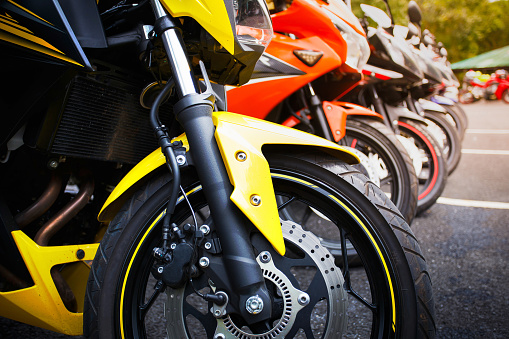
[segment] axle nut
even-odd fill
[[[250,313],[255,315],[260,313],[263,309],[264,303],[263,305],[263,301],[257,294],[256,296],[252,296],[246,300],[246,310]]]

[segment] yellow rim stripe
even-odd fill
[[[134,259],[135,258],[140,247],[144,243],[145,239],[150,232],[153,228],[161,219],[166,213],[166,208],[154,221],[149,227],[138,244],[132,256],[127,269],[122,287],[120,305],[120,314],[121,334],[121,338],[125,338],[124,332],[123,319],[123,306],[125,289],[130,270]],[[200,185],[186,193],[187,196],[201,189],[203,187]],[[181,202],[185,198],[182,196],[178,199],[177,203]]]
[[[355,219],[361,226],[369,237],[371,241],[374,245],[384,266],[389,285],[390,286],[392,303],[393,316],[392,327],[394,332],[395,330],[396,314],[396,310],[394,292],[392,281],[389,272],[388,267],[379,247],[374,238],[364,224],[346,205],[333,195],[328,196],[332,198],[338,203],[351,215],[355,218]],[[284,175],[276,174],[272,174],[272,176],[277,177],[281,177],[304,183],[310,186],[317,187],[313,185],[303,180],[302,180]]]
[[[392,306],[393,315],[392,326],[393,331],[395,332],[396,314],[396,310],[394,292],[393,286],[386,261],[379,247],[374,238],[367,228],[357,215],[341,201],[333,195],[328,195],[338,203],[359,223],[366,233],[375,247],[382,262],[384,267],[391,292]],[[123,321],[123,305],[125,289],[130,270],[134,259],[141,245],[154,226],[158,223],[165,213],[164,210],[154,221],[147,230],[138,245],[131,258],[125,275],[121,293],[120,308],[121,337],[125,339]],[[304,180],[285,175],[272,173],[272,177],[277,177],[284,178],[299,182],[311,187],[315,188],[316,186]],[[185,194],[190,194],[201,188],[200,186]],[[180,197],[179,202],[184,198]]]
[[[122,288],[120,304],[120,316],[121,334],[121,338],[125,338],[124,332],[123,319],[123,311],[124,297],[125,289],[130,270],[134,259],[140,247],[143,243],[146,237],[157,223],[158,223],[165,214],[166,209],[158,216],[150,226],[138,244],[138,245],[135,251],[132,256],[128,267],[125,275],[123,284]]]
[[[8,0],[8,2],[12,4],[26,12],[49,24],[53,26],[54,26],[53,24],[39,16],[27,9],[18,4],[11,0]]]

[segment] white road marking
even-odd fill
[[[507,150],[492,150],[474,149],[463,149],[462,148],[461,153],[466,154],[472,154],[491,155],[509,155],[509,151]]]
[[[509,134],[509,130],[488,129],[487,129],[467,129],[465,132],[465,133],[470,134]]]
[[[509,203],[500,202],[484,201],[469,200],[440,197],[437,201],[437,203],[456,206],[469,207],[474,207],[494,209],[509,209]]]

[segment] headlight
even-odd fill
[[[234,11],[235,17],[236,33],[238,41],[250,45],[255,44],[267,47],[273,36],[272,24],[270,20],[270,15],[267,8],[266,2],[263,0],[233,0]]]
[[[350,26],[344,21],[336,15],[328,11],[326,11],[329,16],[334,24],[338,29],[345,40],[347,44],[347,58],[345,62],[348,66],[361,71],[364,66],[369,58],[370,52],[369,46],[366,38],[357,32]]]

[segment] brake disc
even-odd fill
[[[320,244],[320,240],[311,232],[303,230],[301,226],[289,221],[281,221],[282,225],[283,236],[286,241],[290,242],[313,260],[317,271],[322,276],[327,292],[327,313],[324,338],[340,338],[346,329],[347,321],[346,313],[347,303],[347,294],[343,287],[344,281],[340,269],[335,266],[334,258],[326,248]],[[265,333],[257,334],[249,333],[238,327],[229,315],[218,318],[214,338],[221,339],[239,338],[244,339],[271,339],[277,337],[285,337],[296,325],[296,319],[299,312],[307,307],[313,307],[308,294],[294,286],[291,281],[276,265],[269,251],[263,251],[257,256],[257,261],[261,268],[264,278],[276,286],[284,304],[281,318],[273,323],[273,327]],[[167,323],[168,338],[188,338],[183,317],[183,299],[184,289],[174,290],[168,288],[166,292],[167,296],[165,311]],[[282,262],[289,260],[294,261],[299,259],[292,259],[282,258]],[[312,314],[310,309],[305,314]]]

